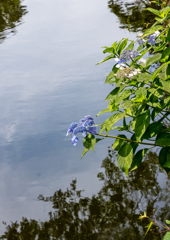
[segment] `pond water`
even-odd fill
[[[95,146],[95,153],[89,152],[81,159],[81,155],[83,148],[81,139],[77,146],[73,147],[69,137],[66,137],[66,131],[71,122],[76,121],[89,114],[93,117],[102,109],[106,108],[107,103],[103,101],[111,89],[109,85],[104,85],[105,77],[110,72],[114,60],[95,67],[95,64],[104,58],[101,47],[108,46],[124,37],[135,39],[135,34],[131,33],[126,29],[120,29],[118,17],[109,11],[107,0],[92,0],[81,1],[73,0],[67,1],[52,0],[48,1],[42,0],[25,0],[23,4],[27,12],[22,19],[22,24],[18,24],[13,33],[8,32],[0,45],[1,62],[0,67],[1,76],[0,87],[0,162],[1,166],[0,171],[0,236],[4,231],[5,227],[1,222],[21,221],[22,217],[44,221],[49,219],[48,214],[53,205],[43,201],[36,201],[40,193],[46,196],[52,196],[55,191],[59,189],[66,190],[72,180],[77,179],[77,189],[85,190],[82,195],[89,197],[99,192],[103,184],[97,177],[98,173],[102,171],[101,166],[102,162],[108,155],[108,147],[113,143],[110,139]],[[155,173],[157,173],[161,190],[167,187],[166,182],[167,176],[160,172],[159,166]],[[95,119],[96,124],[101,123],[106,117],[107,114]],[[140,210],[145,210],[147,204],[140,205]],[[139,176],[135,175],[131,178],[131,183]],[[127,178],[120,175],[123,179]]]

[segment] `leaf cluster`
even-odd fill
[[[170,168],[170,26],[169,22],[170,16],[170,6],[166,6],[160,11],[150,8],[146,9],[156,15],[155,22],[151,27],[145,30],[142,36],[135,41],[124,39],[118,42],[114,42],[111,47],[104,47],[103,53],[110,54],[96,65],[112,59],[121,58],[121,54],[128,50],[131,51],[137,50],[139,54],[138,56],[125,63],[126,67],[130,67],[137,70],[139,74],[136,74],[131,77],[126,76],[120,77],[117,73],[123,70],[117,66],[117,62],[113,67],[112,70],[105,80],[105,84],[110,84],[113,88],[104,101],[108,101],[108,107],[99,112],[97,116],[107,112],[111,114],[101,125],[100,133],[96,135],[102,137],[96,140],[94,138],[89,141],[89,135],[84,141],[85,148],[83,152],[82,156],[90,149],[94,150],[95,143],[108,137],[116,139],[112,147],[117,153],[117,162],[122,171],[128,176],[128,172],[134,170],[139,167],[145,154],[150,149],[155,147],[159,149],[159,162],[162,168],[169,174]],[[158,36],[156,36],[154,45],[148,42],[148,38],[159,30]],[[116,129],[123,133],[115,136],[111,133]],[[144,39],[144,43],[137,47],[139,39]],[[141,149],[144,144],[146,147]]]

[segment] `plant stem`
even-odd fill
[[[96,135],[101,136],[106,138],[107,137],[119,139],[124,140],[130,142],[132,142],[140,144],[149,145],[153,146],[157,146],[159,145],[148,143],[136,141],[129,139],[124,138],[116,136],[109,135],[97,134],[96,132]]]

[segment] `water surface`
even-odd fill
[[[135,39],[135,35],[124,29],[120,29],[118,18],[108,8],[107,0],[79,1],[75,0],[65,1],[53,0],[49,1],[41,0],[24,0],[24,4],[28,13],[23,17],[23,23],[16,28],[16,35],[10,34],[0,46],[1,61],[0,70],[1,74],[0,89],[0,162],[1,166],[0,173],[0,189],[1,193],[0,200],[1,207],[0,212],[0,222],[20,221],[23,216],[35,219],[48,219],[48,213],[52,205],[36,201],[39,194],[50,196],[59,188],[66,189],[71,181],[76,178],[79,189],[84,189],[87,196],[91,196],[99,191],[101,184],[96,177],[97,173],[101,171],[100,167],[103,159],[107,156],[107,147],[113,143],[110,139],[95,146],[95,153],[91,152],[87,153],[82,160],[80,159],[83,148],[81,140],[76,147],[73,147],[69,138],[65,136],[68,127],[72,121],[77,121],[84,116],[89,114],[93,117],[102,109],[106,108],[107,103],[102,101],[111,90],[110,86],[104,85],[105,77],[111,69],[114,60],[99,66],[94,65],[105,57],[103,56],[101,46],[110,46],[114,42],[126,36]],[[101,123],[107,115],[95,119],[96,123]],[[160,183],[165,187],[165,176],[161,175]],[[0,224],[1,234],[5,227]]]

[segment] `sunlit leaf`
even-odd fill
[[[118,165],[122,171],[126,174],[127,177],[128,175],[128,171],[131,165],[133,157],[133,150],[131,144],[126,142],[120,149],[118,153],[117,159]]]
[[[145,235],[146,237],[146,235],[150,229],[153,223],[152,220],[147,227],[148,227],[146,232]]]
[[[115,54],[111,54],[109,55],[101,61],[95,65],[98,65],[113,58],[115,57]]]
[[[124,140],[128,138],[124,135],[119,135],[117,136],[124,139],[116,139],[113,145],[112,144],[112,149],[116,151],[120,151],[119,150],[124,143],[126,141]]]
[[[128,41],[128,37],[127,39],[123,40],[120,45],[118,49],[117,50],[118,54],[120,55],[123,50],[126,46]]]
[[[154,80],[161,71],[166,65],[170,64],[170,61],[167,62],[163,64],[159,67],[157,69],[152,75],[152,82]]]
[[[115,82],[115,74],[112,70],[107,77],[105,81],[105,83],[110,83],[111,84]]]
[[[147,8],[147,10],[155,14],[155,15],[160,16],[160,11],[152,8]]]
[[[135,155],[133,158],[132,164],[131,167],[131,171],[132,171],[139,167],[145,154],[149,149],[148,148],[144,148],[144,149],[139,150]]]
[[[161,59],[162,55],[161,53],[158,53],[152,56],[153,57],[148,57],[146,60],[146,67],[148,67],[157,62]]]
[[[83,142],[83,146],[87,149],[92,149],[90,150],[94,151],[94,147],[96,143],[96,139],[94,135],[88,134],[87,135],[84,139]]]
[[[96,117],[97,117],[102,114],[108,112],[112,111],[108,108],[107,108],[105,109],[104,109],[97,114]]]
[[[166,224],[170,224],[170,220],[166,220],[166,222],[165,220]]]
[[[170,240],[170,232],[167,232],[163,238],[161,239],[164,240]]]
[[[165,146],[170,146],[170,134],[168,133],[163,133],[159,135],[158,135],[156,139],[156,144],[160,146],[167,147]]]
[[[120,86],[122,87],[117,87],[109,93],[110,94],[106,97],[105,101],[111,100],[112,99],[116,97],[118,93],[119,94],[125,87],[126,86]]]
[[[125,113],[121,112],[122,113],[116,113],[114,114],[103,122],[103,124],[102,124],[100,133],[105,130],[108,131],[109,131],[114,124],[118,121],[124,117],[125,117]]]
[[[151,34],[156,32],[157,31],[164,29],[166,29],[161,25],[157,25],[155,26],[154,26],[146,30],[141,38],[143,38]]]
[[[125,51],[129,50],[133,50],[134,48],[134,41],[131,41],[131,42],[125,50]]]
[[[150,112],[149,110],[144,113],[136,117],[134,130],[135,132],[135,134],[137,139],[140,140],[140,139],[145,132],[150,122]]]
[[[145,133],[144,134],[142,138],[145,139],[151,138],[157,135],[161,129],[163,125],[163,124],[159,122],[156,122],[149,124],[148,128],[147,128]]]

